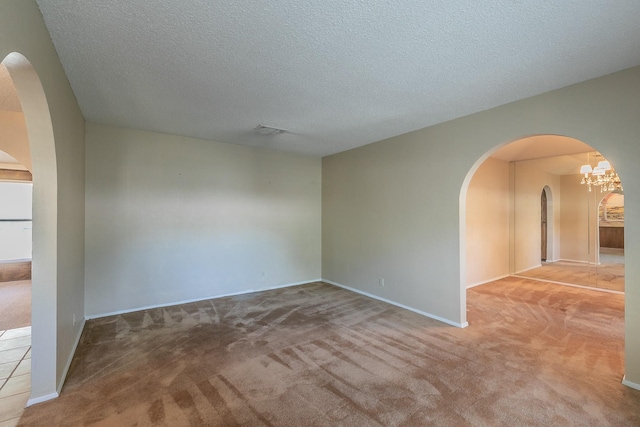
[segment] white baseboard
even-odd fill
[[[514,273],[515,275],[523,273],[528,271],[534,269],[541,267],[542,267],[542,264],[537,264],[539,265],[536,265],[517,271]]]
[[[550,280],[533,277],[531,277],[514,274],[513,277],[524,279],[532,280],[540,282],[550,283],[559,285],[579,288],[589,290],[600,292],[611,293],[616,294],[620,294],[624,295],[624,291],[620,291],[607,289],[603,288],[592,287],[584,285],[580,285]]]
[[[590,264],[592,265],[596,263],[588,261],[583,260],[579,260],[567,259],[562,258],[558,260],[558,261],[574,263],[581,264]]]
[[[63,386],[66,379],[67,374],[80,341],[86,322],[86,318],[82,318],[82,322],[71,352],[61,376],[60,380],[57,387],[57,394],[60,394]]]
[[[626,380],[626,376],[624,376],[622,380],[622,384],[631,388],[638,390],[640,390],[640,384],[636,383]]]
[[[60,393],[56,392],[55,393],[51,393],[47,395],[31,398],[27,401],[26,406],[27,407],[40,403],[57,398],[58,396],[59,398],[59,394]]]
[[[456,327],[463,328],[468,327],[468,322],[460,323],[449,320],[436,315],[431,314],[387,299],[376,295],[343,285],[339,283],[324,279],[321,280],[321,281],[368,297],[405,309],[416,313],[421,315]]]
[[[465,289],[469,289],[478,286],[495,281],[503,279],[510,276],[508,275],[510,274],[506,274],[501,276],[496,277],[486,280],[467,285]]]
[[[85,318],[83,318],[75,341],[66,364],[59,382],[56,389],[56,392],[43,396],[33,397],[28,400],[26,405],[27,407],[50,400],[57,398],[60,394],[63,385],[66,379],[66,377],[77,348],[79,344],[81,336],[83,332],[86,321]]]
[[[241,295],[278,289],[302,285],[322,281],[322,279],[315,279],[306,281],[292,283],[257,289],[251,289],[237,292],[199,298],[171,302],[139,307],[100,314],[88,315],[85,318],[89,320],[134,312],[158,308],[167,307],[220,298]]]
[[[0,260],[0,265],[5,264],[21,263],[28,262],[32,262],[32,259],[30,258],[22,258],[20,259],[14,259],[4,260]]]

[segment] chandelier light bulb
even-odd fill
[[[592,190],[592,186],[599,187],[600,192],[614,191],[618,190],[623,191],[622,185],[618,175],[612,167],[609,161],[605,159],[598,162],[597,166],[593,167],[588,164],[582,165],[579,173],[584,175],[581,179],[580,183],[587,186],[590,193]]]

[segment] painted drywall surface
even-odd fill
[[[406,135],[391,140],[323,158],[323,226],[322,231],[323,253],[323,278],[373,294],[455,322],[459,322],[460,277],[456,286],[445,286],[437,275],[441,271],[458,264],[459,253],[457,216],[449,211],[450,197],[458,199],[460,192],[458,183],[453,183],[444,165],[449,163],[448,148],[443,145],[430,147],[412,139],[412,135]],[[385,287],[379,287],[379,278],[385,278]]]
[[[478,169],[470,182],[467,194],[466,217],[467,226],[466,230],[467,252],[467,286],[483,283],[509,274],[509,211],[510,207],[509,198],[509,163],[501,160],[489,158]]]
[[[491,150],[522,137],[539,134],[557,134],[579,139],[598,150],[614,164],[625,185],[625,252],[630,261],[626,268],[626,341],[625,373],[628,381],[640,383],[640,336],[636,332],[640,327],[640,264],[631,260],[640,259],[640,183],[640,173],[635,164],[640,156],[640,119],[640,67],[631,69],[506,105],[328,157],[323,158],[323,277],[460,323],[466,322],[466,298],[461,290],[466,284],[466,257],[466,232],[460,233],[466,204],[466,188],[471,176]],[[387,287],[377,287],[378,275],[385,275]]]
[[[209,297],[318,279],[320,275],[321,160],[287,153],[141,131],[123,129],[88,123],[87,127],[86,248],[86,311],[91,316],[155,305]]]
[[[578,174],[562,176],[563,207],[561,220],[562,232],[561,259],[586,263],[595,262],[595,244],[597,220],[597,203],[594,198],[598,190],[588,193],[586,186],[580,184],[581,176]]]
[[[24,114],[20,112],[16,112],[0,110],[0,150],[10,155],[23,165],[30,171],[32,171],[30,150]]]
[[[25,56],[38,74],[42,88],[30,85],[34,93],[25,90],[33,80],[29,70],[20,69],[12,75],[23,104],[31,148],[34,184],[34,239],[32,340],[33,344],[31,397],[35,399],[54,394],[71,354],[81,324],[72,325],[72,313],[81,317],[84,310],[84,268],[84,121],[36,4],[31,0],[3,0],[0,4],[0,61],[15,51]],[[29,111],[35,111],[23,102],[22,95],[30,96],[43,89],[47,103],[33,103],[38,112],[36,121],[30,119]],[[45,141],[47,133],[55,138],[55,152],[51,139]],[[38,121],[50,112],[51,121]],[[50,144],[45,147],[38,144],[37,151],[33,146],[40,141]]]
[[[541,265],[541,194],[544,187],[548,186],[552,193],[554,216],[547,221],[553,220],[554,237],[551,242],[554,246],[558,244],[561,227],[559,213],[564,207],[564,199],[561,191],[560,176],[543,171],[531,166],[526,162],[516,162],[514,176],[515,187],[514,192],[514,255],[515,273],[523,272]]]
[[[75,97],[67,97],[59,108],[63,111],[78,112],[66,120],[74,120],[65,127],[58,127],[58,111],[52,111],[52,118],[56,135],[56,145],[58,176],[58,258],[59,262],[58,275],[58,339],[59,343],[58,368],[58,376],[63,376],[63,370],[69,366],[69,353],[76,343],[85,312],[84,301],[85,281],[84,277],[85,255],[85,238],[84,233],[85,211],[85,122],[77,106]],[[66,88],[70,89],[65,80]]]

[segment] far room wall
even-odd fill
[[[321,277],[320,256],[321,196],[321,160],[282,152],[88,123],[86,134],[86,235],[85,306],[88,317],[155,306],[270,288],[315,280]]]
[[[467,194],[466,219],[467,227],[466,231],[467,241],[467,286],[472,286],[500,278],[509,274],[510,248],[509,242],[510,230],[510,215],[509,162],[489,157],[478,169],[471,180]]]
[[[0,150],[5,152],[10,155],[23,165],[27,170],[32,171],[31,160],[31,156],[24,114],[21,112],[17,112],[0,110]]]
[[[541,266],[541,192],[546,185],[550,188],[553,200],[553,218],[547,219],[554,222],[553,240],[547,243],[554,246],[553,253],[558,253],[561,246],[562,231],[560,221],[560,213],[565,207],[563,194],[561,190],[561,176],[541,170],[535,166],[535,162],[520,161],[522,162],[515,162],[514,181],[514,273],[522,272],[537,267]]]
[[[561,221],[561,225],[563,233],[563,244],[561,248],[561,258],[565,260],[585,263],[589,261],[589,235],[588,231],[589,211],[589,205],[588,192],[584,185],[580,184],[581,175],[567,175],[562,177],[562,190],[565,195],[564,201],[567,203],[562,212]],[[595,211],[597,215],[597,206]]]
[[[596,187],[589,193],[585,185],[580,184],[582,176],[578,174],[574,175],[566,175],[562,177],[562,190],[565,195],[564,200],[567,206],[562,211],[563,244],[561,250],[561,259],[586,263],[598,263],[598,208],[599,202],[603,195]]]

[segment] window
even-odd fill
[[[20,182],[0,182],[0,261],[31,259],[32,249],[32,183]]]

